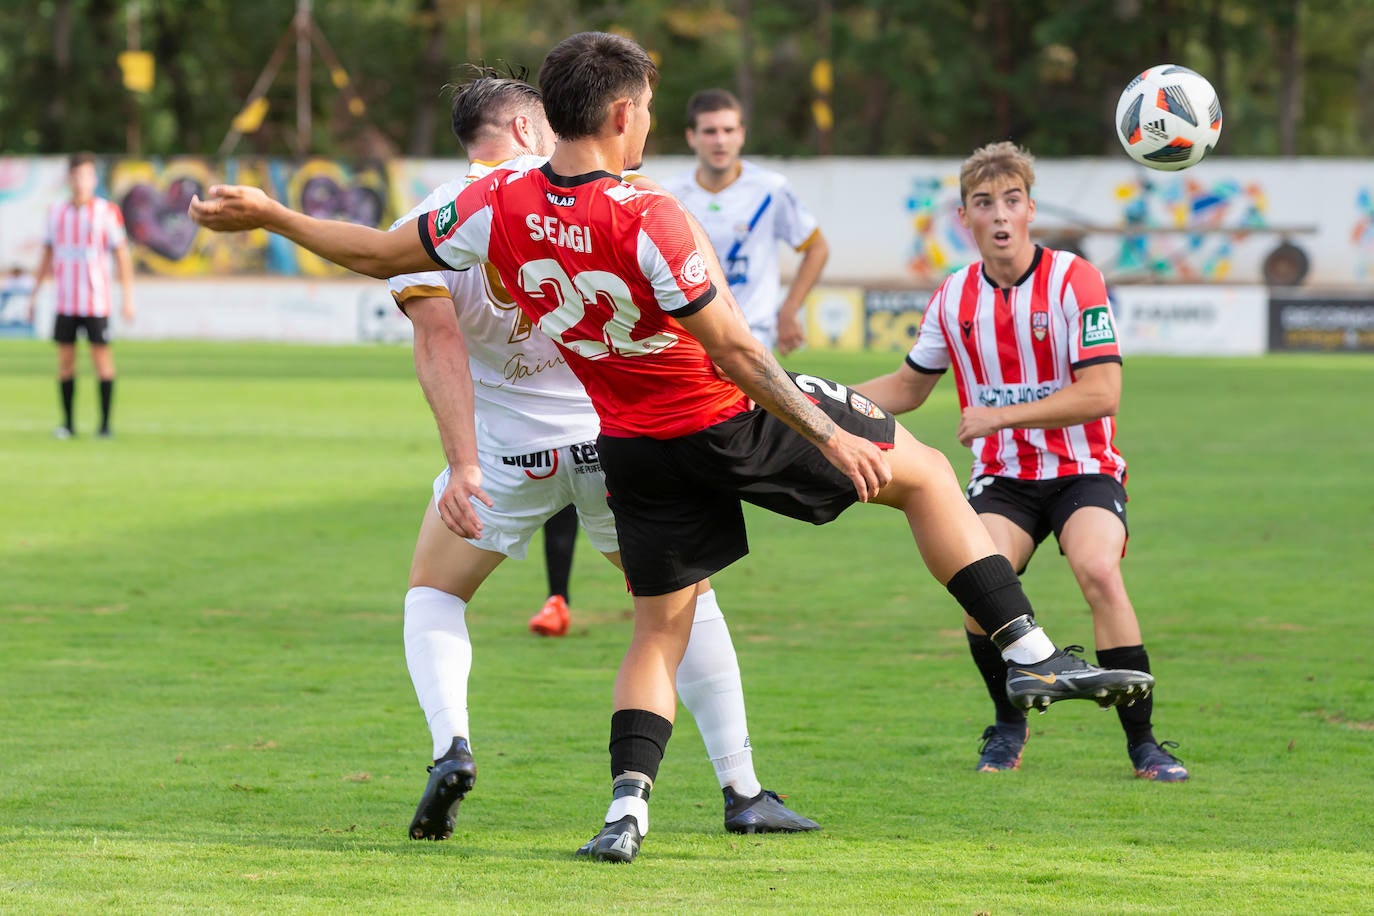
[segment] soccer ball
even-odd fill
[[[1173,64],[1163,64],[1148,69],[1134,78],[1121,95],[1116,110],[1117,136],[1127,153],[1139,163],[1154,169],[1173,171],[1184,169],[1197,164],[1214,148],[1219,138],[1222,121],[1221,107],[1216,92],[1208,81],[1193,70]]]

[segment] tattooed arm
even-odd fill
[[[799,390],[766,347],[755,339],[741,321],[726,288],[716,299],[693,315],[678,319],[684,328],[699,340],[712,360],[757,403],[814,444],[831,463],[850,478],[861,501],[869,501],[891,477],[891,471],[884,456],[873,443],[840,429]]]

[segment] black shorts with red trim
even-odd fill
[[[75,344],[78,328],[83,330],[89,343],[93,345],[104,345],[109,343],[108,326],[109,319],[105,316],[83,316],[60,314],[55,319],[53,339],[57,344]]]
[[[973,479],[967,489],[969,502],[978,513],[996,514],[1007,518],[1031,536],[1036,547],[1052,532],[1058,538],[1071,515],[1079,509],[1088,506],[1104,508],[1116,515],[1128,532],[1126,509],[1127,495],[1123,484],[1110,475],[1098,474],[1082,474],[1047,480],[1023,480],[1001,476],[984,476]]]
[[[601,435],[597,445],[606,478],[609,504],[614,514],[625,572],[632,592],[643,597],[664,594],[702,581],[749,553],[742,506],[744,500],[779,514],[820,525],[831,521],[858,499],[853,484],[807,440],[764,409],[757,407],[694,434],[666,440]],[[895,420],[867,399],[838,383],[814,376],[790,373],[797,384],[840,428],[888,448],[894,442]]]

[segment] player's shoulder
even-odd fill
[[[742,159],[740,176],[738,181],[745,185],[762,188],[770,191],[790,187],[789,181],[782,173],[766,168],[746,159]]]
[[[498,183],[504,182],[523,177],[538,170],[547,163],[549,157],[526,154],[496,164],[486,163],[474,163],[474,171],[473,180],[488,177],[495,176]]]
[[[700,187],[696,180],[695,169],[689,169],[669,176],[660,182],[663,189],[677,196],[689,193]]]
[[[1090,285],[1094,287],[1105,286],[1105,280],[1100,270],[1085,257],[1072,251],[1043,247],[1041,269],[1049,271],[1052,276],[1062,277],[1064,285],[1071,286]]]
[[[948,274],[936,290],[935,296],[940,297],[952,292],[962,291],[972,277],[982,282],[983,260],[976,260]]]
[[[465,177],[452,179],[431,190],[422,200],[404,215],[393,222],[389,228],[393,230],[417,218],[422,214],[436,209],[441,206],[454,200],[469,183],[469,178]]]

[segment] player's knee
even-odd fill
[[[1119,562],[1113,557],[1106,555],[1097,555],[1079,560],[1075,565],[1075,574],[1084,593],[1090,597],[1109,598],[1124,594],[1124,587],[1120,573]]]
[[[896,459],[892,463],[894,482],[911,487],[960,485],[948,458],[941,451],[918,441],[909,435],[904,442],[900,440],[894,450]]]

